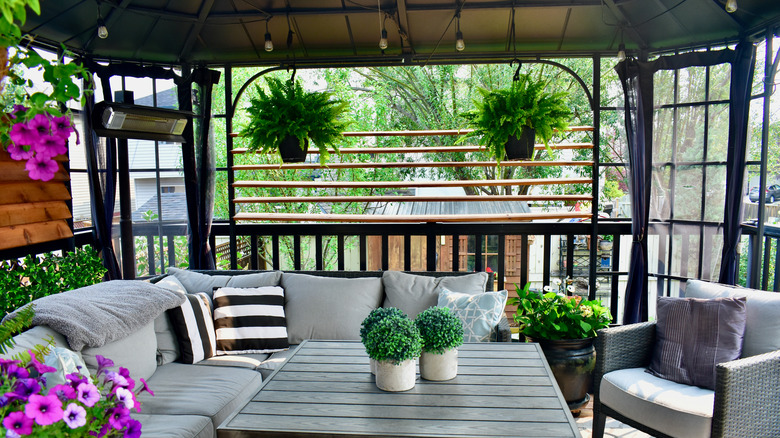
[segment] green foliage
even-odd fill
[[[0,47],[7,47],[15,45],[22,36],[20,26],[26,22],[27,12],[26,8],[28,7],[35,13],[40,15],[40,9],[39,0],[3,0],[0,4]]]
[[[68,252],[61,256],[50,252],[37,257],[29,255],[20,261],[8,261],[0,263],[3,268],[0,272],[0,289],[4,291],[0,299],[0,308],[4,315],[36,299],[49,295],[98,283],[101,281],[106,271],[98,254],[92,248],[78,249],[74,252]]]
[[[534,80],[528,74],[520,76],[519,81],[513,81],[510,87],[490,91],[482,88],[478,90],[482,97],[482,101],[474,101],[476,108],[461,114],[475,130],[463,137],[461,141],[476,136],[480,137],[486,148],[499,162],[506,156],[504,147],[510,136],[515,136],[519,138],[524,127],[535,129],[537,137],[549,148],[548,144],[555,130],[562,131],[568,127],[568,121],[572,114],[565,100],[567,93],[562,92],[548,93],[544,91],[547,83]]]
[[[550,340],[569,339],[578,339],[595,337],[597,330],[607,327],[611,321],[611,315],[608,309],[600,304],[600,300],[580,300],[580,297],[564,296],[552,291],[541,295],[535,291],[530,291],[530,283],[523,288],[515,285],[518,294],[518,298],[510,298],[507,303],[518,307],[513,319],[520,324],[520,332],[529,338]]]
[[[626,194],[619,187],[619,182],[611,180],[606,180],[603,187],[602,191],[603,199],[607,201],[623,197]]]
[[[250,151],[260,150],[265,153],[277,149],[282,140],[289,136],[294,136],[303,144],[307,138],[311,139],[320,151],[320,160],[323,164],[328,158],[328,146],[333,147],[337,152],[339,147],[336,141],[342,138],[342,132],[346,127],[346,123],[340,120],[341,115],[347,110],[346,102],[332,98],[332,92],[306,92],[299,83],[267,76],[268,93],[261,87],[256,85],[256,93],[250,100],[251,104],[246,110],[249,116],[249,121],[241,131],[239,135],[248,139]]]
[[[463,344],[463,329],[461,320],[446,307],[432,307],[423,311],[416,317],[415,322],[421,334],[423,345],[423,351],[431,353],[441,354],[450,349],[455,348]]]
[[[360,330],[360,335],[361,341],[365,343],[369,332],[375,327],[378,322],[388,317],[395,316],[404,318],[408,317],[400,309],[392,307],[380,307],[371,311],[367,317],[362,322]]]
[[[407,317],[394,314],[386,317],[377,322],[372,330],[368,332],[363,343],[370,358],[379,361],[389,361],[395,364],[399,364],[404,361],[419,357],[422,351],[422,340],[419,330],[413,321]]]
[[[16,345],[13,340],[14,335],[21,332],[32,324],[32,319],[34,315],[34,308],[32,305],[20,310],[15,317],[2,322],[0,325],[0,354],[5,354]]]

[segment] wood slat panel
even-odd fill
[[[43,222],[21,225],[17,225],[5,227],[0,227],[0,250],[56,240],[72,237],[73,235],[66,221],[62,220],[55,221]]]
[[[17,161],[11,160],[2,163],[2,171],[0,171],[0,182],[4,182],[17,181],[26,183],[32,181],[29,177],[28,171],[25,169],[26,163],[25,161]],[[68,181],[70,179],[68,174],[61,163],[58,163],[58,170],[51,181],[56,182]]]
[[[502,385],[473,384],[466,386],[454,384],[443,384],[439,382],[429,382],[421,379],[416,383],[415,387],[405,393],[411,394],[416,393],[425,394],[460,395],[511,396],[517,393],[517,389],[507,381]],[[333,385],[328,382],[322,382],[282,380],[272,379],[263,390],[283,392],[319,392],[332,393]],[[362,383],[354,383],[344,382],[339,385],[339,390],[344,393],[371,393],[380,394],[385,393],[372,382]],[[524,379],[516,381],[527,387],[522,391],[529,396],[540,397],[555,397],[555,390],[550,385],[527,385]],[[549,383],[549,379],[544,381]]]
[[[449,153],[486,152],[486,147],[478,145],[446,145],[442,146],[408,147],[369,147],[341,148],[339,154],[356,154],[360,153],[369,154],[398,153],[431,153],[440,152]],[[593,149],[592,143],[565,143],[563,144],[550,144],[550,148],[554,150],[566,150]],[[236,148],[230,151],[234,154],[243,154],[248,152],[248,148]],[[319,154],[319,149],[310,147],[307,151],[308,154]],[[542,144],[535,144],[534,150],[542,150],[547,148]],[[331,148],[329,151],[335,154],[335,150]],[[263,152],[257,151],[255,153],[261,154]]]
[[[29,180],[26,184],[14,183],[0,183],[0,205],[9,204],[18,204],[32,202],[36,202],[53,201],[57,200],[62,201],[72,199],[65,185],[61,183],[49,183]]]
[[[26,161],[21,161],[13,160],[7,152],[0,149],[0,162],[19,162],[24,164]],[[66,162],[70,159],[67,154],[61,154],[54,157],[54,160],[61,163]]]
[[[592,180],[588,178],[547,178],[543,179],[516,179],[441,181],[368,181],[358,182],[332,181],[318,182],[296,181],[235,181],[233,187],[263,187],[286,188],[409,188],[432,187],[469,187],[502,186],[539,185],[574,184],[591,184]]]
[[[22,204],[12,204],[0,205],[0,227],[23,224],[68,219],[71,217],[71,213],[66,204],[61,201],[52,201],[48,202],[37,202]]]
[[[499,164],[495,162],[478,161],[462,162],[389,162],[385,163],[379,162],[347,163],[327,163],[324,165],[317,163],[265,164],[237,165],[232,166],[234,170],[276,170],[309,169],[319,169],[323,168],[332,169],[363,169],[386,168],[450,168],[473,167],[529,167],[576,166],[593,166],[593,161],[579,161],[504,161]]]
[[[533,201],[592,201],[593,197],[589,195],[502,195],[480,196],[467,196],[353,196],[349,197],[337,196],[263,197],[238,197],[234,199],[233,203],[291,203],[320,202],[333,203],[356,202],[456,202]]]
[[[392,223],[455,222],[490,222],[523,221],[551,219],[586,219],[591,217],[591,213],[573,212],[563,212],[559,213],[530,213],[496,214],[443,215],[391,215],[393,216],[350,214],[298,214],[276,213],[239,213],[234,216],[235,221],[275,221],[286,222],[297,221],[330,222]]]

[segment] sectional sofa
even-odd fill
[[[279,286],[283,289],[287,339],[291,347],[279,352],[214,355],[192,364],[182,363],[184,356],[182,348],[188,349],[198,342],[182,342],[182,335],[173,322],[177,307],[162,312],[129,335],[101,345],[86,346],[74,349],[64,335],[45,325],[38,325],[15,337],[16,351],[29,348],[51,336],[56,347],[73,351],[83,359],[88,369],[96,371],[96,354],[111,358],[116,364],[129,369],[132,377],[145,379],[155,395],[145,393],[138,396],[142,412],[132,415],[142,423],[144,437],[185,437],[207,438],[216,436],[216,427],[234,411],[244,405],[258,390],[263,380],[287,359],[296,345],[304,339],[359,339],[359,325],[371,310],[380,306],[397,307],[413,317],[422,310],[436,304],[441,291],[451,291],[474,295],[492,290],[492,279],[487,273],[421,273],[329,271],[305,272],[257,271],[208,271],[198,272],[171,268],[167,275],[153,278],[148,286],[164,293],[172,292],[189,297],[199,293],[213,298],[215,291]],[[489,335],[491,341],[510,341],[510,333],[506,318],[502,318]],[[130,282],[103,282],[101,287],[121,286]],[[69,291],[57,298],[68,300]]]

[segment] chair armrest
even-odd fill
[[[491,341],[496,342],[511,342],[511,331],[509,323],[507,317],[503,313],[495,329],[495,339],[491,339]]]
[[[604,374],[615,370],[642,367],[649,365],[655,338],[655,322],[646,322],[598,330],[595,341],[596,357],[596,363],[594,373],[593,390],[597,397],[601,380]]]
[[[780,350],[716,365],[716,382],[712,429],[712,437],[757,437],[780,436],[780,375]]]

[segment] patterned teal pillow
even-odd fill
[[[447,307],[463,321],[464,337],[464,342],[489,342],[493,337],[492,335],[504,311],[508,294],[506,290],[476,294],[469,294],[453,292],[443,288],[438,297],[438,306]]]

